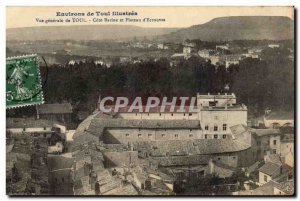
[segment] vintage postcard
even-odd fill
[[[6,12],[6,193],[10,196],[68,195],[73,196],[295,196],[295,191],[295,80],[294,7],[98,7],[61,7],[7,6]]]

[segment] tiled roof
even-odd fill
[[[294,194],[294,180],[291,180],[287,181],[280,183],[274,186],[277,188],[281,191],[282,191],[287,194],[290,195]]]
[[[37,108],[39,114],[65,114],[72,113],[72,107],[70,103],[64,103],[58,104],[60,103],[57,103],[53,104],[46,104],[38,105]]]
[[[250,130],[258,136],[272,135],[277,134],[281,134],[280,130],[278,129],[252,129]]]
[[[274,176],[274,172],[275,174],[277,170],[281,168],[281,166],[277,164],[271,162],[267,162],[267,163],[263,165],[263,166],[259,168],[259,171],[264,173],[272,177]]]
[[[48,127],[52,127],[54,122],[47,120],[43,119],[25,118],[7,118],[6,121],[6,128],[39,128]]]

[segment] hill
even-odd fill
[[[273,40],[277,40],[294,39],[294,21],[287,17],[273,16],[235,16],[233,17],[224,17],[216,18],[204,24],[192,26],[188,28],[182,29],[166,35],[159,38],[166,41],[181,41],[187,39],[199,39],[205,41],[247,40],[261,40],[266,39]]]
[[[126,25],[83,25],[81,26],[55,26],[35,27],[15,28],[7,29],[7,40],[21,40],[25,41],[27,40],[31,41],[38,40],[122,40],[131,39],[135,37],[150,37],[167,34],[177,30],[176,28],[144,28],[136,26]]]

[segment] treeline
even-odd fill
[[[268,49],[262,53],[263,60],[253,59],[246,59],[241,61],[239,65],[231,65],[227,70],[224,65],[217,67],[206,61],[198,57],[193,57],[188,60],[180,60],[176,66],[171,66],[169,60],[164,58],[133,64],[114,65],[109,68],[99,65],[95,65],[92,60],[78,65],[72,65],[63,67],[55,66],[50,66],[47,71],[45,67],[41,66],[41,71],[43,79],[47,78],[46,84],[43,89],[46,103],[63,102],[65,101],[73,103],[75,110],[93,111],[96,107],[99,95],[103,96],[124,96],[133,98],[137,96],[147,97],[150,96],[195,96],[197,92],[202,93],[213,93],[224,92],[224,86],[228,84],[230,88],[229,92],[233,92],[237,95],[239,103],[243,103],[247,105],[249,109],[249,113],[257,116],[262,114],[267,107],[274,110],[294,110],[294,62],[288,58],[288,53],[286,49]]]

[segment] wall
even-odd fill
[[[214,161],[215,161],[219,163],[227,165],[231,167],[237,167],[238,165],[238,161],[239,157],[238,159],[237,153],[233,152],[233,153],[224,154],[222,155],[218,155],[213,157]]]
[[[118,144],[122,143],[126,144],[129,142],[144,141],[169,140],[174,140],[197,139],[202,139],[203,137],[201,129],[139,129],[135,128],[131,129],[131,128],[127,129],[119,128],[109,128],[111,129],[106,129],[104,133],[103,138],[104,143],[109,144]],[[178,137],[175,136],[178,135]]]
[[[223,134],[230,133],[230,127],[236,125],[240,124],[247,125],[247,111],[237,110],[234,111],[230,110],[221,110],[217,111],[213,110],[202,110],[200,116],[200,120],[203,131],[203,134]],[[226,124],[227,129],[225,130],[227,131],[223,131],[223,124]],[[218,126],[218,131],[214,131],[214,125]],[[207,131],[204,126],[208,126],[209,128]]]
[[[198,113],[179,113],[173,112],[175,113],[122,113],[118,114],[118,117],[126,119],[136,119],[141,120],[139,119],[157,120],[195,120],[199,119],[199,117]]]
[[[63,170],[58,170],[50,172],[49,175],[49,182],[51,185],[51,190],[54,195],[73,195],[73,181],[72,177],[73,173],[71,169],[61,169]]]
[[[268,182],[272,179],[270,176],[261,172],[259,172],[259,182],[260,184],[264,184]],[[264,176],[268,177],[267,178],[267,182],[264,180]]]
[[[51,132],[52,127],[42,127],[38,128],[8,128],[6,129],[7,131],[12,133],[13,134],[22,134],[24,132],[30,133],[37,132]]]

